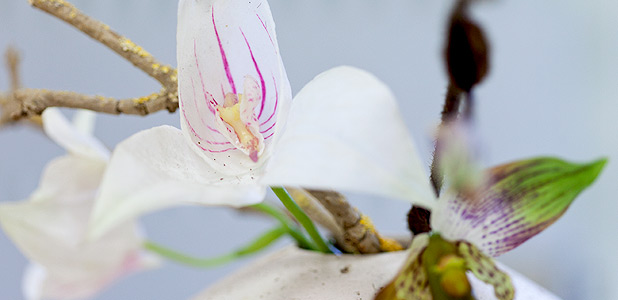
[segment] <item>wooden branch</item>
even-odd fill
[[[111,114],[119,114],[146,115],[150,113],[165,109],[169,111],[174,111],[176,107],[174,104],[177,99],[177,93],[170,94],[164,89],[159,93],[154,93],[145,97],[125,99],[118,100],[118,99],[100,96],[94,96],[65,91],[54,91],[38,89],[22,89],[13,94],[15,99],[21,103],[21,110],[12,115],[13,119],[35,115],[39,115],[48,107],[58,106],[62,107],[88,109],[93,111]]]
[[[343,241],[340,242],[344,249],[355,249],[357,253],[376,253],[380,252],[402,250],[403,248],[398,242],[392,239],[382,237],[378,232],[368,216],[364,215],[355,208],[350,205],[345,196],[335,191],[313,190],[307,190],[308,193],[316,199],[329,211],[343,231]]]
[[[18,51],[14,48],[8,47],[5,54],[5,60],[9,74],[10,84],[10,91],[4,94],[0,94],[0,126],[14,122],[13,113],[21,110],[21,103],[15,99],[14,94],[18,91],[21,86],[21,82],[19,72],[20,57]],[[40,116],[33,116],[27,119],[37,127],[41,128],[42,122]]]
[[[66,22],[106,46],[161,83],[162,86],[168,90],[175,91],[177,84],[177,71],[172,67],[168,65],[164,65],[141,47],[137,45],[127,38],[111,30],[109,26],[84,14],[70,3],[63,0],[29,0],[30,4],[34,7],[42,10]]]
[[[305,190],[300,188],[285,187],[286,189],[295,201],[312,220],[322,227],[328,230],[332,235],[332,236],[343,249],[346,252],[355,252],[355,248],[347,248],[345,244],[340,242],[344,241],[343,235],[343,231],[334,218],[319,202],[319,201]]]
[[[34,7],[42,10],[66,22],[109,48],[158,81],[162,86],[161,91],[144,97],[127,99],[117,99],[108,97],[85,95],[73,92],[32,89],[20,89],[17,73],[17,68],[9,64],[12,81],[12,91],[7,94],[0,95],[0,104],[2,111],[0,118],[0,124],[12,122],[25,117],[34,119],[47,108],[51,106],[87,109],[108,114],[120,114],[145,115],[164,109],[173,113],[178,107],[177,82],[177,70],[156,60],[153,56],[127,38],[111,30],[109,26],[84,14],[70,3],[63,0],[29,0],[30,4]]]

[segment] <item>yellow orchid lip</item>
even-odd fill
[[[254,162],[258,162],[259,144],[259,140],[250,129],[253,124],[249,122],[245,123],[241,117],[241,106],[246,100],[243,94],[226,93],[223,105],[217,105],[216,108],[220,118],[224,122],[232,128],[239,142],[242,149],[247,151],[251,160]]]

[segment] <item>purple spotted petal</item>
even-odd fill
[[[506,164],[489,169],[487,173],[490,183],[475,193],[465,196],[457,196],[447,192],[440,198],[432,216],[432,228],[451,240],[464,240],[473,243],[490,256],[498,256],[516,247],[533,236],[539,233],[557,220],[565,211],[578,194],[590,185],[597,178],[607,160],[601,160],[586,164],[575,164],[552,158],[536,158]]]
[[[281,127],[277,125],[280,116],[291,97],[289,83],[281,59],[277,43],[273,19],[267,1],[215,0],[200,1],[194,0],[181,0],[179,4],[177,46],[179,89],[181,124],[184,132],[199,153],[218,171],[232,175],[245,173],[261,164],[270,154],[270,146]],[[257,164],[252,161],[249,150],[242,149],[237,132],[220,118],[218,109],[225,104],[226,95],[235,95],[239,97],[247,91],[253,92],[248,99],[259,102],[248,105],[253,108],[248,117],[243,117],[244,121],[255,118],[255,122],[247,125],[256,127],[248,130],[260,136],[259,157]],[[257,87],[245,87],[246,82],[257,83]]]

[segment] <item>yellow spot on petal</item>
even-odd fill
[[[251,132],[248,128],[247,124],[243,123],[240,116],[240,102],[244,100],[242,94],[235,95],[229,92],[225,97],[224,104],[216,107],[222,120],[233,128],[243,148],[249,151],[252,160],[257,161],[257,152],[259,141]]]

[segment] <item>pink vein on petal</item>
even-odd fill
[[[241,33],[243,36],[247,45],[253,62],[259,77],[260,77],[261,86],[262,92],[262,98],[261,107],[258,116],[258,120],[262,114],[265,104],[266,96],[266,92],[265,81],[262,75],[254,56],[250,45],[249,44],[247,39],[242,29],[240,29]]]
[[[196,65],[200,79],[203,93],[205,96],[205,98],[207,93],[205,89],[204,81],[199,64],[196,48],[196,42],[194,38],[194,54]],[[213,96],[212,101],[216,104],[214,105],[218,105],[217,101],[216,101]]]
[[[217,133],[221,134],[218,130],[211,127],[212,126],[207,126],[209,130],[210,130]]]
[[[268,30],[266,25],[263,21],[259,15],[259,14],[256,13],[257,18],[258,18],[266,32],[270,40],[272,45],[273,45],[273,47],[275,46],[274,42]]]
[[[272,133],[263,139],[265,140],[273,136],[274,134],[274,132]]]
[[[277,86],[276,81],[273,74],[273,77],[272,75],[274,87],[275,93],[275,103],[272,114],[270,115],[268,119],[260,124],[260,126],[262,126],[269,122],[273,117],[275,114],[277,110],[278,100],[278,90]]]
[[[262,134],[267,132],[271,129],[276,125],[276,122],[274,122],[270,127],[265,130],[259,132],[261,133],[262,133]]]
[[[229,142],[217,142],[209,141],[204,139],[196,132],[194,128],[191,124],[186,115],[186,111],[183,107],[182,112],[186,122],[189,127],[191,131],[199,140],[204,142],[208,144],[215,145],[225,145],[232,144]],[[202,148],[201,145],[200,148]]]
[[[196,144],[198,147],[205,151],[212,153],[219,153],[226,152],[228,151],[238,149],[236,148],[229,148],[221,150],[214,150],[205,148],[198,144]]]
[[[212,9],[212,21],[215,33],[219,46],[225,71],[233,93],[237,94],[233,79],[230,70],[229,63],[228,63],[226,55],[222,45],[221,40],[215,23],[214,10],[214,6]]]

